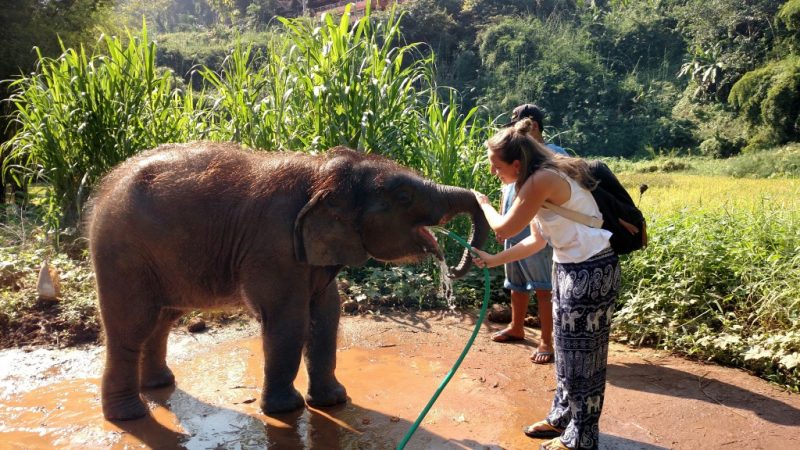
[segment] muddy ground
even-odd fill
[[[104,421],[100,412],[98,378],[102,367],[103,347],[94,345],[67,349],[9,349],[0,351],[0,448],[27,449],[73,448],[300,449],[391,449],[397,446],[460,354],[475,325],[475,315],[431,312],[342,317],[337,375],[349,391],[347,404],[328,409],[307,409],[291,414],[267,417],[258,410],[263,361],[256,323],[231,325],[192,335],[180,328],[173,332],[169,359],[177,379],[176,387],[146,392],[151,407],[152,417],[128,422],[113,423]],[[610,351],[606,403],[601,421],[602,449],[800,449],[800,398],[739,370],[689,361],[653,351],[613,345]],[[489,334],[503,325],[484,323],[467,357],[407,445],[408,449],[536,449],[541,441],[527,438],[521,431],[523,426],[545,416],[554,388],[553,366],[533,365],[527,358],[538,339],[538,330],[528,329],[528,339],[522,343],[497,344],[489,341]],[[303,392],[307,381],[301,368],[296,386]]]

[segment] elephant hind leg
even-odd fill
[[[304,339],[304,322],[299,318],[292,327],[292,320],[287,320],[287,326],[277,330],[276,320],[270,320],[273,315],[266,316],[262,313],[262,342],[265,359],[265,376],[260,406],[263,411],[268,414],[289,412],[305,407],[304,397],[294,387],[294,380],[298,372]]]
[[[172,372],[166,363],[167,345],[169,334],[175,322],[183,315],[182,311],[164,308],[160,311],[157,323],[154,330],[144,344],[141,364],[140,377],[140,384],[142,388],[156,388],[170,386],[175,383],[175,378]]]
[[[140,366],[144,344],[155,330],[159,322],[160,308],[155,300],[159,297],[153,285],[142,278],[126,277],[106,271],[97,271],[97,277],[99,302],[105,335],[106,351],[105,366],[102,378],[101,389],[102,408],[105,418],[109,420],[127,420],[139,418],[148,414],[148,409],[140,396]],[[125,287],[120,285],[119,280],[127,280]]]
[[[101,387],[101,394],[103,413],[107,420],[125,420],[136,419],[147,415],[148,409],[140,396],[140,387],[139,368],[144,338],[140,339],[134,339],[129,335],[122,335],[115,333],[109,333],[106,337],[106,358]]]

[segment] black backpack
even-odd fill
[[[591,192],[603,217],[602,228],[612,232],[610,243],[613,250],[620,256],[647,247],[647,240],[646,221],[642,213],[617,178],[606,164],[598,160],[588,161],[591,175],[598,181],[597,187]],[[625,226],[621,220],[639,230],[633,233],[633,228]],[[647,189],[646,185],[642,185],[639,192],[642,193]]]
[[[647,243],[646,221],[642,213],[634,203],[631,197],[607,165],[600,160],[587,161],[591,175],[598,181],[598,185],[591,193],[602,215],[602,219],[571,210],[545,201],[543,207],[549,209],[555,213],[572,220],[594,228],[602,228],[611,232],[610,245],[617,255],[623,255],[646,247]],[[641,185],[640,194],[647,190],[647,185]]]

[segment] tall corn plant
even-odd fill
[[[322,150],[339,144],[384,154],[406,164],[414,163],[413,151],[409,154],[410,144],[418,126],[420,91],[430,86],[432,78],[431,59],[409,57],[416,49],[416,45],[397,46],[400,41],[399,18],[392,12],[386,23],[374,22],[368,13],[351,25],[349,5],[337,24],[330,15],[324,15],[318,27],[301,20],[280,19],[287,31],[292,47],[287,57],[281,60],[294,83],[290,102],[296,115],[299,143],[309,150]]]
[[[48,223],[55,228],[74,225],[79,221],[84,203],[91,189],[103,174],[115,165],[140,150],[165,142],[186,140],[192,133],[194,137],[204,134],[191,93],[183,93],[177,88],[171,72],[160,72],[155,65],[156,46],[147,42],[147,31],[144,25],[140,39],[127,34],[127,43],[120,38],[107,36],[102,38],[104,53],[90,56],[84,48],[66,49],[57,59],[45,58],[40,53],[36,72],[13,82],[10,101],[13,106],[12,118],[18,125],[19,131],[4,146],[3,174],[46,184],[47,189]]]
[[[294,80],[282,61],[288,48],[286,38],[272,39],[265,50],[254,48],[252,44],[246,45],[238,41],[218,72],[204,66],[199,73],[212,89],[208,94],[212,101],[210,117],[214,131],[213,138],[220,140],[232,140],[253,147],[263,149],[292,149],[297,117],[289,100],[294,88]]]
[[[456,92],[447,89],[448,99],[445,103],[436,90],[432,90],[424,114],[420,118],[420,130],[415,135],[414,146],[419,149],[421,172],[426,176],[444,184],[468,187],[483,191],[491,191],[491,176],[485,163],[486,153],[482,144],[487,137],[487,124],[480,123],[478,113],[480,107],[474,107],[465,113],[460,112]]]
[[[494,182],[486,164],[486,153],[482,144],[485,140],[488,129],[479,119],[479,107],[475,107],[464,113],[460,111],[456,92],[450,89],[439,89],[432,87],[427,93],[427,104],[418,118],[418,130],[412,136],[412,146],[416,160],[415,168],[423,175],[440,183],[477,189],[483,192],[491,192]],[[470,231],[471,223],[463,217],[447,225],[449,229],[465,237]],[[439,243],[449,258],[459,254],[463,249],[453,241],[445,240]],[[447,92],[448,97],[446,102],[439,96],[439,91]]]

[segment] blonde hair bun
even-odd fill
[[[527,134],[531,132],[533,125],[533,121],[529,118],[524,118],[516,123],[514,126],[516,132],[523,134]]]

